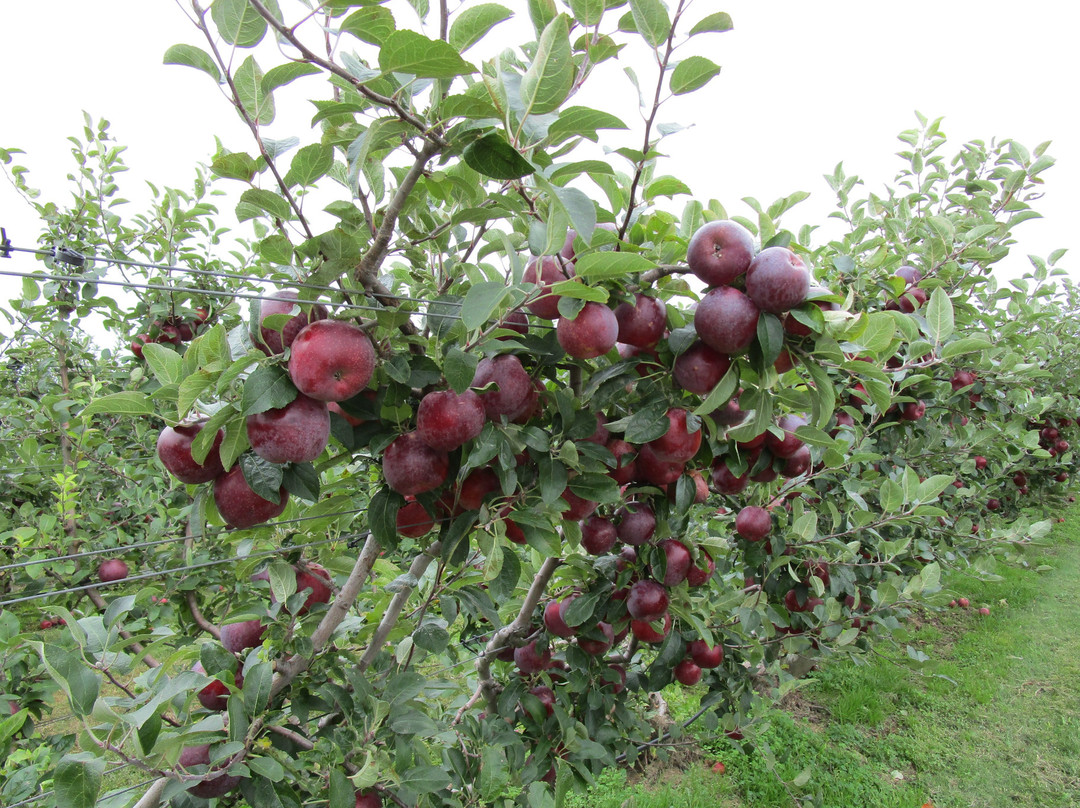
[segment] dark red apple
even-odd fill
[[[449,459],[446,452],[433,448],[426,444],[418,433],[414,431],[397,437],[384,451],[382,461],[383,472],[387,483],[393,490],[405,495],[414,495],[433,490],[444,483],[449,471]]]
[[[538,685],[530,688],[529,692],[539,700],[543,706],[548,717],[554,714],[555,694],[551,688],[545,685]]]
[[[197,484],[211,481],[224,472],[219,453],[219,449],[224,436],[224,430],[219,430],[211,449],[202,464],[196,463],[191,454],[192,442],[205,426],[205,420],[190,424],[182,424],[175,427],[165,427],[159,435],[156,446],[158,457],[169,472],[182,482],[189,484]]]
[[[770,513],[765,509],[757,506],[747,506],[742,508],[736,516],[735,527],[740,536],[748,541],[755,542],[760,541],[770,534],[772,525]]]
[[[681,477],[685,470],[685,461],[670,461],[659,458],[651,446],[647,444],[640,448],[635,463],[635,480],[662,488],[674,483]]]
[[[697,453],[702,441],[702,432],[698,423],[698,427],[691,432],[688,422],[689,413],[685,410],[680,408],[670,408],[667,412],[668,429],[663,436],[652,441],[647,444],[659,460],[668,462],[681,463],[688,461]]]
[[[702,668],[692,659],[687,658],[679,662],[674,669],[674,677],[677,681],[685,686],[692,686],[697,684],[702,678]]]
[[[725,375],[730,367],[731,361],[729,356],[714,350],[698,339],[684,352],[675,359],[672,369],[672,374],[677,384],[687,391],[703,396],[707,395]]]
[[[922,273],[915,267],[908,265],[902,265],[895,270],[894,275],[902,278],[908,286],[916,285],[922,278]]]
[[[396,521],[396,529],[400,535],[410,538],[418,538],[426,534],[434,528],[435,522],[422,504],[414,500],[406,503],[398,510]]]
[[[619,485],[627,485],[637,477],[636,460],[638,448],[620,439],[616,439],[609,442],[607,447],[615,457],[615,467],[608,473]]]
[[[583,548],[592,555],[602,555],[610,551],[614,545],[617,538],[616,528],[610,520],[597,515],[592,515],[582,523],[582,538],[581,543]]]
[[[197,699],[204,708],[211,711],[220,712],[227,709],[230,691],[227,685],[219,679],[214,679],[197,693]],[[243,685],[243,677],[238,670],[234,676],[235,686],[240,689]],[[198,672],[204,672],[201,665],[197,665]]]
[[[653,509],[645,503],[637,502],[630,502],[619,509],[616,514],[616,530],[618,538],[627,545],[638,546],[645,544],[651,539],[656,528],[656,519]]]
[[[288,368],[289,374],[299,392],[324,402],[339,402],[353,397],[366,388],[373,374],[376,357],[371,341],[363,330],[349,322],[327,319],[310,323],[299,331],[292,343]]]
[[[806,298],[810,287],[810,273],[801,257],[785,247],[770,247],[761,251],[752,261],[746,272],[746,294],[760,310],[780,314],[802,304]]]
[[[561,296],[550,293],[551,286],[574,276],[573,263],[554,256],[545,256],[531,259],[524,271],[522,279],[525,283],[537,284],[541,289],[540,296],[534,299],[526,306],[530,313],[539,318],[551,321],[559,319],[558,302]]]
[[[550,650],[539,651],[537,647],[537,641],[533,640],[527,644],[514,649],[514,661],[521,673],[527,675],[536,673],[551,666],[552,656]]]
[[[383,802],[381,795],[377,791],[369,789],[369,790],[356,791],[355,804],[354,808],[382,808]]]
[[[926,406],[924,402],[920,400],[905,403],[901,411],[900,419],[910,421],[916,421],[921,419],[924,415],[926,410]]]
[[[986,468],[988,461],[984,456],[974,456],[974,463],[976,470],[982,470]]]
[[[232,791],[240,784],[242,777],[224,774],[209,775],[194,786],[188,789],[189,793],[204,799],[211,799],[223,796]]]
[[[584,631],[577,639],[579,649],[592,656],[599,656],[607,652],[613,645],[615,641],[614,631],[611,625],[600,620],[594,629]]]
[[[307,613],[314,604],[328,604],[332,596],[331,577],[328,571],[316,563],[309,562],[301,567],[294,567],[296,579],[296,591],[301,592],[307,589],[311,590],[305,601],[297,612],[298,616]],[[276,601],[271,590],[271,602]]]
[[[272,463],[292,463],[311,462],[319,456],[328,443],[330,432],[330,421],[329,412],[325,403],[300,393],[293,401],[280,408],[272,409],[248,416],[246,420],[247,435],[253,451],[262,458]]]
[[[670,631],[672,624],[672,617],[669,612],[665,612],[661,615],[650,621],[634,619],[630,621],[630,630],[639,641],[653,644],[662,642]],[[656,627],[662,616],[663,622],[661,628]]]
[[[244,477],[239,463],[230,470],[216,479],[213,488],[214,501],[223,520],[231,527],[238,529],[253,527],[278,516],[285,510],[289,496],[283,485],[279,490],[279,499],[275,502],[265,500],[249,487]]]
[[[562,601],[554,600],[549,601],[545,607],[543,614],[544,625],[549,633],[562,638],[570,638],[577,632],[565,623],[562,616],[562,609],[574,599],[571,595]]]
[[[774,456],[785,459],[790,457],[803,447],[803,441],[795,436],[795,430],[802,426],[806,426],[808,422],[805,418],[788,413],[780,418],[777,425],[784,431],[783,437],[779,438],[771,432],[764,433],[764,444]]]
[[[677,585],[687,578],[692,565],[692,558],[686,545],[676,539],[665,539],[659,543],[658,548],[664,552],[666,562],[664,566],[663,578],[657,577],[657,580],[665,586],[670,587]],[[654,576],[660,571],[656,569]]]
[[[688,643],[688,650],[693,661],[702,669],[713,669],[718,667],[722,664],[724,653],[723,645],[709,646],[704,639],[698,639]]]
[[[812,462],[810,448],[804,445],[792,455],[786,459],[779,473],[786,478],[791,479],[800,476],[810,470]]]
[[[586,500],[573,492],[568,486],[561,495],[562,499],[567,503],[567,509],[563,511],[561,515],[564,520],[575,522],[581,521],[594,512],[597,507],[597,502]]]
[[[636,293],[633,303],[627,302],[620,303],[614,311],[618,324],[618,342],[641,348],[651,347],[660,341],[664,334],[667,322],[667,310],[665,304],[656,298]]]
[[[697,334],[704,343],[718,352],[728,354],[739,354],[746,350],[755,339],[760,311],[750,298],[733,287],[719,287],[709,292],[699,303],[694,314],[694,326]]]
[[[703,224],[691,237],[687,250],[687,263],[691,271],[708,286],[728,286],[746,272],[754,256],[754,237],[747,228],[732,220],[717,220]]]
[[[498,387],[479,394],[489,420],[498,421],[503,415],[511,419],[529,402],[530,395],[534,393],[533,383],[517,356],[510,354],[501,354],[496,356],[483,359],[478,363],[472,384],[473,388],[481,388],[493,383]]]
[[[656,581],[649,579],[641,579],[631,585],[626,601],[627,610],[631,618],[648,622],[658,618],[667,611],[669,603],[669,596],[666,588]]]
[[[977,379],[976,375],[970,371],[962,370],[954,373],[950,381],[953,391],[958,391],[975,383]]]
[[[126,579],[129,573],[128,565],[121,559],[115,558],[104,560],[99,566],[98,571],[98,577],[100,582],[105,583]]]
[[[258,619],[244,621],[223,625],[220,630],[220,639],[225,649],[235,654],[260,645],[265,628]]]
[[[687,582],[690,587],[696,587],[704,585],[714,574],[716,567],[715,562],[707,551],[701,549],[699,551],[705,560],[705,566],[692,565],[689,570],[686,578]]]
[[[619,325],[615,314],[606,304],[588,300],[574,318],[560,317],[556,329],[557,340],[568,355],[578,359],[592,359],[608,353],[615,345],[618,340]]]
[[[325,319],[328,315],[327,309],[321,303],[298,303],[297,293],[290,291],[281,291],[260,302],[260,322],[258,334],[252,334],[253,342],[268,355],[278,354],[291,345],[298,333],[311,322]],[[279,332],[262,324],[266,318],[275,315],[291,313],[297,305],[301,310],[291,318]]]

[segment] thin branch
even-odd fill
[[[166,785],[170,782],[170,778],[163,777],[154,781],[150,787],[132,808],[156,808],[160,805],[162,794]]]
[[[359,663],[359,668],[361,672],[367,669],[377,656],[397,622],[402,610],[413,591],[412,587],[403,586],[393,597],[382,618]],[[415,557],[407,573],[419,581],[433,560],[439,556],[442,542],[436,541]]]

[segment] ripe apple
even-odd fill
[[[986,468],[988,460],[983,456],[974,456],[974,463],[976,470],[982,470]]]
[[[332,582],[329,572],[319,564],[309,562],[300,567],[294,567],[296,579],[296,592],[302,592],[307,589],[311,590],[305,601],[297,612],[298,617],[307,613],[313,605],[329,603],[333,593],[331,586]],[[273,603],[274,599],[271,591],[271,599]]]
[[[128,565],[121,559],[115,558],[104,560],[99,566],[98,571],[98,577],[100,582],[105,583],[126,579],[129,573]]]
[[[986,505],[987,509],[992,511],[996,511],[1000,509],[1002,504],[1000,500],[996,498],[991,498],[987,500]]]
[[[620,439],[613,439],[607,445],[608,450],[614,455],[615,463],[613,469],[608,473],[619,485],[627,485],[637,477],[636,460],[638,448]]]
[[[224,436],[224,430],[219,430],[211,449],[202,464],[196,463],[191,454],[191,446],[193,441],[205,425],[205,420],[190,424],[182,424],[175,427],[166,426],[159,435],[156,446],[158,456],[164,466],[175,477],[186,484],[197,484],[211,481],[224,472],[220,458],[219,449]]]
[[[991,612],[988,607],[980,607],[978,610],[978,614],[985,616],[989,616]]]
[[[223,796],[237,788],[241,781],[242,777],[223,774],[209,775],[194,786],[188,789],[189,793],[204,799],[211,799]]]
[[[524,271],[522,279],[525,283],[537,284],[541,290],[541,295],[526,305],[527,310],[535,316],[544,320],[553,321],[559,318],[558,303],[560,295],[550,293],[551,286],[574,276],[573,263],[554,256],[545,256],[531,259]]]
[[[635,463],[635,481],[640,482],[662,488],[676,482],[683,474],[685,470],[685,461],[665,460],[658,457],[652,446],[647,444],[640,448]]]
[[[958,605],[963,608],[967,608],[970,604],[969,598],[962,597],[957,600]]]
[[[619,509],[615,514],[616,522],[616,532],[619,539],[626,544],[634,546],[643,545],[651,539],[656,527],[656,517],[654,511],[648,504],[641,502],[630,502]]]
[[[220,638],[223,646],[230,652],[235,654],[260,645],[265,628],[259,619],[253,619],[224,625],[220,629]]]
[[[954,392],[974,384],[977,379],[976,375],[970,371],[963,370],[955,372],[950,381],[951,386]]]
[[[656,624],[660,621],[661,615],[650,621],[634,619],[630,621],[630,630],[639,641],[652,644],[659,643],[663,641],[671,630],[672,618],[670,612],[663,612],[663,625],[659,629]]]
[[[746,293],[759,309],[776,314],[781,314],[803,303],[810,289],[810,273],[801,257],[785,247],[770,247],[761,251],[751,262],[746,272]]]
[[[926,406],[924,402],[920,400],[905,403],[901,411],[900,419],[908,421],[916,421],[921,419],[924,415],[926,410]]]
[[[687,250],[687,264],[691,271],[708,286],[728,286],[746,272],[754,255],[754,237],[747,228],[732,220],[716,220],[705,224],[698,228],[690,239]]]
[[[562,600],[551,600],[545,606],[543,614],[543,623],[549,633],[562,638],[569,638],[575,635],[576,631],[565,623],[562,616],[562,611],[564,607],[574,600],[574,596],[570,596]]]
[[[219,679],[214,679],[197,693],[197,699],[205,709],[217,712],[221,712],[227,709],[230,691],[227,685]],[[240,689],[243,685],[243,677],[238,670],[234,676],[235,686]],[[199,672],[204,672],[201,665],[195,665]]]
[[[433,490],[444,483],[449,471],[449,459],[446,452],[433,448],[426,444],[418,433],[414,431],[399,436],[384,450],[382,466],[386,482],[393,490],[405,495],[414,495]]]
[[[292,343],[288,371],[293,382],[301,393],[324,402],[339,402],[353,397],[366,388],[373,374],[376,360],[375,351],[367,334],[354,324],[345,321],[325,319],[310,323],[297,333]]]
[[[618,325],[618,342],[641,348],[651,347],[660,341],[663,336],[667,323],[667,310],[665,304],[656,298],[636,293],[633,302],[622,302],[616,307],[614,312]]]
[[[609,519],[594,514],[586,519],[582,524],[582,536],[581,545],[589,553],[597,556],[605,554],[611,550],[617,539],[616,527]]]
[[[688,643],[688,652],[695,663],[699,668],[706,669],[713,669],[718,667],[722,664],[724,653],[723,645],[719,644],[710,647],[704,639],[697,639]]]
[[[715,562],[706,550],[700,548],[699,552],[705,558],[705,566],[692,565],[689,570],[686,578],[687,582],[690,587],[695,587],[703,585],[713,576],[716,568]]]
[[[185,768],[201,765],[210,765],[209,748],[209,744],[200,744],[202,745],[188,746],[183,748],[178,761],[179,765]]]
[[[608,353],[615,345],[618,340],[619,325],[615,314],[606,304],[588,300],[574,318],[560,317],[556,329],[557,340],[567,354],[576,359],[592,359]]]
[[[573,492],[568,486],[560,496],[566,502],[568,507],[561,514],[563,519],[568,521],[577,522],[584,519],[594,512],[597,507],[597,502],[586,500]]]
[[[702,677],[702,670],[693,659],[686,658],[679,662],[674,669],[674,678],[679,682],[685,686],[692,686],[698,683]]]
[[[480,434],[486,419],[484,405],[479,395],[470,389],[460,394],[450,390],[430,392],[423,397],[417,411],[417,431],[424,442],[434,449],[452,451]]]
[[[732,361],[728,355],[716,351],[698,339],[685,351],[675,359],[672,369],[672,376],[683,389],[701,396],[707,395],[725,375],[730,367]]]
[[[760,311],[748,296],[733,287],[721,286],[707,293],[695,309],[693,322],[698,337],[717,352],[728,354],[740,354],[748,348],[756,336]]]
[[[908,286],[916,285],[922,278],[922,273],[915,267],[908,265],[902,265],[895,270],[894,275],[902,278]]]
[[[665,462],[684,463],[694,457],[700,447],[702,440],[702,432],[699,426],[691,432],[688,423],[688,413],[685,409],[677,408],[670,408],[667,412],[668,429],[665,434],[647,444],[657,458]]]
[[[658,544],[659,549],[663,551],[665,558],[664,574],[662,578],[656,578],[659,582],[668,587],[676,586],[686,579],[692,564],[692,558],[686,545],[675,539],[665,539]],[[656,569],[653,573],[655,577],[660,570]]]
[[[285,510],[289,496],[283,485],[279,490],[279,499],[275,502],[265,500],[251,489],[244,478],[240,465],[238,464],[214,481],[213,490],[214,501],[223,520],[231,527],[237,529],[249,528],[263,523],[278,516]]]
[[[627,611],[632,619],[649,622],[659,618],[667,611],[669,603],[669,596],[666,588],[656,581],[649,579],[641,579],[632,584],[626,599]]]
[[[1063,483],[1068,481],[1069,477],[1068,473],[1065,471],[1061,471],[1055,475],[1054,479],[1056,482]]]
[[[534,674],[551,666],[552,656],[550,650],[539,651],[537,647],[537,641],[534,640],[525,645],[515,648],[513,653],[514,661],[521,673],[525,675]]]
[[[369,790],[356,791],[355,804],[354,808],[382,808],[383,802],[381,795],[377,791],[369,789]]]
[[[611,625],[600,620],[593,629],[586,629],[576,640],[580,649],[591,656],[600,656],[608,651],[613,645],[615,641],[614,631]]]
[[[770,514],[766,509],[756,506],[744,506],[737,515],[735,522],[736,532],[747,541],[756,542],[765,538],[771,531],[772,524]]]
[[[740,476],[735,476],[728,467],[723,457],[713,463],[711,470],[711,482],[716,491],[722,494],[733,495],[742,492],[749,483],[749,469]]]
[[[396,519],[396,530],[400,535],[410,538],[418,538],[428,533],[435,526],[435,521],[428,513],[421,503],[414,500],[405,503],[398,511]]]
[[[284,406],[248,416],[246,420],[247,437],[255,454],[272,463],[308,462],[318,458],[326,446],[330,436],[330,421],[329,412],[325,403],[300,393],[295,399]]]
[[[522,407],[529,403],[530,395],[534,393],[533,383],[516,354],[501,354],[496,356],[482,359],[478,364],[472,384],[473,388],[482,388],[493,382],[498,388],[479,393],[485,409],[488,420],[497,421],[504,415],[511,419],[521,412]]]
[[[530,688],[529,693],[536,697],[541,703],[545,710],[547,716],[553,715],[555,702],[555,693],[551,688],[545,685],[538,685]]]
[[[297,293],[290,291],[280,291],[261,301],[258,335],[252,334],[253,343],[269,356],[281,353],[285,348],[290,346],[300,331],[311,322],[326,319],[328,315],[326,307],[318,303],[298,303]],[[302,309],[289,320],[280,332],[262,324],[271,315],[290,314],[297,305]]]
[[[143,347],[144,345],[153,341],[148,333],[141,333],[131,340],[130,348],[135,357],[141,360],[144,358]]]
[[[786,459],[795,454],[804,444],[802,440],[796,437],[795,430],[802,426],[806,426],[808,422],[805,418],[792,414],[786,414],[779,419],[777,424],[784,432],[783,438],[779,438],[770,431],[764,433],[764,444],[774,456]]]
[[[784,464],[780,470],[780,475],[790,479],[801,476],[811,469],[812,460],[809,447],[804,445],[791,456],[785,460]]]

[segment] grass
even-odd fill
[[[725,737],[697,736],[703,757],[682,772],[672,768],[650,771],[639,782],[613,771],[586,797],[569,801],[571,808],[681,808],[706,804],[726,808],[852,808],[919,808],[927,803],[943,808],[1001,808],[1018,805],[1063,808],[1080,805],[1080,631],[1076,620],[1080,597],[1080,512],[1074,510],[1053,532],[1050,545],[1031,552],[1030,569],[999,568],[1000,581],[988,582],[955,576],[947,582],[957,597],[968,597],[972,606],[914,619],[905,641],[934,660],[916,671],[907,666],[905,649],[878,649],[865,665],[839,661],[812,674],[803,688],[758,719],[766,727],[755,748],[741,748]],[[687,696],[671,691],[675,715],[694,710]],[[717,776],[708,767],[715,760],[724,761],[726,773]],[[991,608],[989,617],[976,614],[980,605]]]

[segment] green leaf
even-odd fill
[[[694,36],[701,33],[710,32],[725,32],[733,29],[733,25],[732,20],[729,14],[725,12],[716,12],[704,18],[692,27],[690,31],[690,36]]]
[[[253,178],[258,168],[255,160],[245,153],[233,153],[215,158],[211,165],[211,170],[217,175],[225,178],[236,179],[248,182]]]
[[[210,9],[212,19],[222,38],[230,44],[240,47],[253,47],[261,41],[267,30],[267,21],[245,0],[215,0]],[[280,19],[280,12],[274,2],[266,2],[268,9]]]
[[[880,504],[883,511],[888,512],[893,512],[898,510],[904,503],[904,495],[901,486],[895,481],[891,479],[885,479],[880,490]]]
[[[555,0],[527,0],[530,19],[536,32],[538,36],[554,18],[558,12],[556,7]]]
[[[450,636],[445,626],[432,622],[427,622],[417,628],[413,635],[413,639],[416,646],[429,652],[438,654],[443,652],[449,645]]]
[[[179,353],[158,343],[148,343],[143,346],[143,356],[158,382],[163,386],[179,383],[183,377],[183,360]]]
[[[608,474],[593,472],[586,472],[577,475],[570,480],[569,485],[572,491],[583,499],[603,504],[618,502],[621,497],[619,486]]]
[[[569,24],[567,16],[560,14],[546,26],[540,38],[535,57],[521,80],[520,92],[522,104],[527,114],[539,115],[556,111],[568,96],[573,85],[576,70],[569,42]]]
[[[939,287],[932,291],[926,310],[926,319],[929,331],[928,335],[937,343],[942,343],[954,332],[954,319],[952,303],[948,295],[943,288]]]
[[[81,658],[71,651],[56,645],[38,643],[42,660],[51,677],[59,684],[66,694],[72,711],[78,716],[88,716],[92,713],[100,691],[102,677],[87,666]]]
[[[422,794],[431,794],[439,791],[450,784],[450,775],[440,767],[429,765],[416,765],[411,767],[401,776],[400,787]]]
[[[483,747],[481,753],[480,776],[480,798],[486,804],[494,804],[498,797],[502,796],[510,778],[510,772],[506,757],[506,751],[503,746],[491,744]]]
[[[558,119],[548,127],[548,138],[554,145],[570,137],[582,137],[595,142],[599,139],[597,130],[601,129],[624,130],[629,128],[622,120],[609,113],[580,106],[573,106],[563,109],[560,113]]]
[[[605,288],[589,286],[575,279],[558,282],[552,285],[550,289],[551,293],[567,298],[604,303],[608,302],[609,294]]]
[[[730,401],[737,388],[739,380],[739,366],[737,362],[732,362],[725,374],[701,404],[693,411],[695,415],[705,415],[713,412]]]
[[[618,278],[625,278],[654,269],[658,266],[651,260],[643,255],[627,252],[594,252],[581,256],[575,263],[575,275],[583,280],[593,281]]]
[[[418,33],[407,30],[399,30],[388,36],[379,53],[379,66],[383,72],[397,72],[410,74],[420,78],[444,79],[476,72],[476,68],[461,58],[457,50],[447,43],[439,40],[432,40]]]
[[[916,497],[920,503],[926,503],[934,500],[948,487],[955,481],[955,475],[935,475],[928,478],[918,485]]]
[[[96,804],[105,768],[105,758],[96,757],[86,752],[64,755],[53,773],[53,788],[55,792],[56,804],[71,808],[91,808]]]
[[[294,258],[294,252],[293,247],[288,237],[279,233],[274,233],[258,243],[256,248],[260,256],[271,263],[287,266],[291,264]]]
[[[80,413],[83,418],[96,414],[103,413],[125,416],[143,416],[155,414],[152,400],[146,394],[135,391],[125,391],[104,396],[93,401],[84,408]]]
[[[263,712],[269,702],[270,692],[273,676],[273,666],[270,662],[260,661],[245,671],[242,690],[245,707],[248,715],[254,717]]]
[[[310,502],[316,502],[319,498],[321,479],[313,464],[309,462],[302,463],[292,463],[286,466],[283,473],[282,483],[288,493]]]
[[[267,190],[253,188],[247,190],[242,194],[240,203],[237,207],[237,214],[243,221],[254,217],[249,215],[241,215],[241,206],[248,205],[265,212],[276,218],[287,220],[291,218],[291,209],[288,202],[278,194]]]
[[[492,316],[509,294],[509,289],[504,283],[495,281],[483,281],[472,286],[466,294],[460,313],[461,319],[467,329],[472,330],[481,328],[490,320]]]
[[[304,62],[289,62],[284,64],[276,66],[265,73],[262,83],[263,92],[269,94],[279,87],[284,86],[303,76],[322,73],[320,69],[314,65]]]
[[[601,20],[607,3],[603,0],[569,0],[569,5],[576,21],[582,25],[588,27],[596,26]]]
[[[463,159],[468,166],[482,175],[495,179],[508,180],[520,178],[533,173],[534,169],[531,163],[527,160],[499,134],[493,132],[469,144],[463,151]]]
[[[368,527],[373,537],[384,547],[394,547],[397,542],[397,514],[404,501],[402,496],[388,487],[383,487],[372,496],[368,508]]]
[[[283,480],[283,468],[279,465],[274,464],[252,453],[248,453],[240,457],[240,464],[244,479],[253,492],[262,498],[270,502],[276,503],[280,502],[280,491]]]
[[[452,390],[459,395],[465,392],[471,384],[480,358],[475,353],[463,351],[455,345],[448,352],[443,365],[443,373]]]
[[[889,347],[895,335],[896,329],[895,321],[888,312],[871,312],[868,316],[865,329],[856,341],[868,351],[879,353]]]
[[[283,407],[295,399],[298,392],[288,373],[283,367],[276,365],[260,367],[253,372],[245,382],[241,402],[241,415],[247,416]]]
[[[513,16],[513,12],[497,3],[480,3],[482,4],[467,7],[458,13],[450,27],[448,35],[448,41],[451,46],[460,53],[466,50],[481,39],[496,25]]]
[[[301,148],[293,157],[289,170],[283,179],[288,186],[298,185],[305,187],[313,185],[316,181],[329,172],[333,165],[334,157],[333,149],[329,144],[315,143]]]
[[[647,199],[651,200],[661,196],[672,198],[676,195],[688,195],[692,193],[690,187],[680,180],[671,176],[663,176],[654,180],[647,185],[645,191],[645,195]]]
[[[677,64],[670,76],[670,89],[673,95],[687,94],[701,88],[722,71],[721,67],[705,57],[699,56],[690,56]]]
[[[344,772],[336,768],[331,768],[329,778],[329,799],[328,808],[355,808],[356,796],[356,789]]]
[[[382,46],[386,40],[396,30],[396,24],[392,12],[383,6],[373,5],[361,9],[348,16],[341,24],[340,32],[352,34],[363,41],[376,46]]]
[[[275,109],[272,95],[264,91],[263,86],[264,75],[253,57],[249,55],[238,68],[234,76],[234,81],[239,102],[250,118],[258,125],[267,125],[273,122],[275,115]]]
[[[941,348],[940,355],[943,360],[947,360],[956,356],[971,353],[981,352],[990,348],[993,344],[989,337],[984,335],[962,338],[946,344]]]
[[[651,47],[656,48],[666,40],[671,30],[671,25],[667,10],[660,0],[630,0],[631,12],[636,30],[646,41]]]
[[[221,83],[221,74],[212,56],[201,49],[192,45],[178,44],[170,47],[164,55],[163,64],[169,64],[187,66],[201,70],[211,76],[217,83]]]

